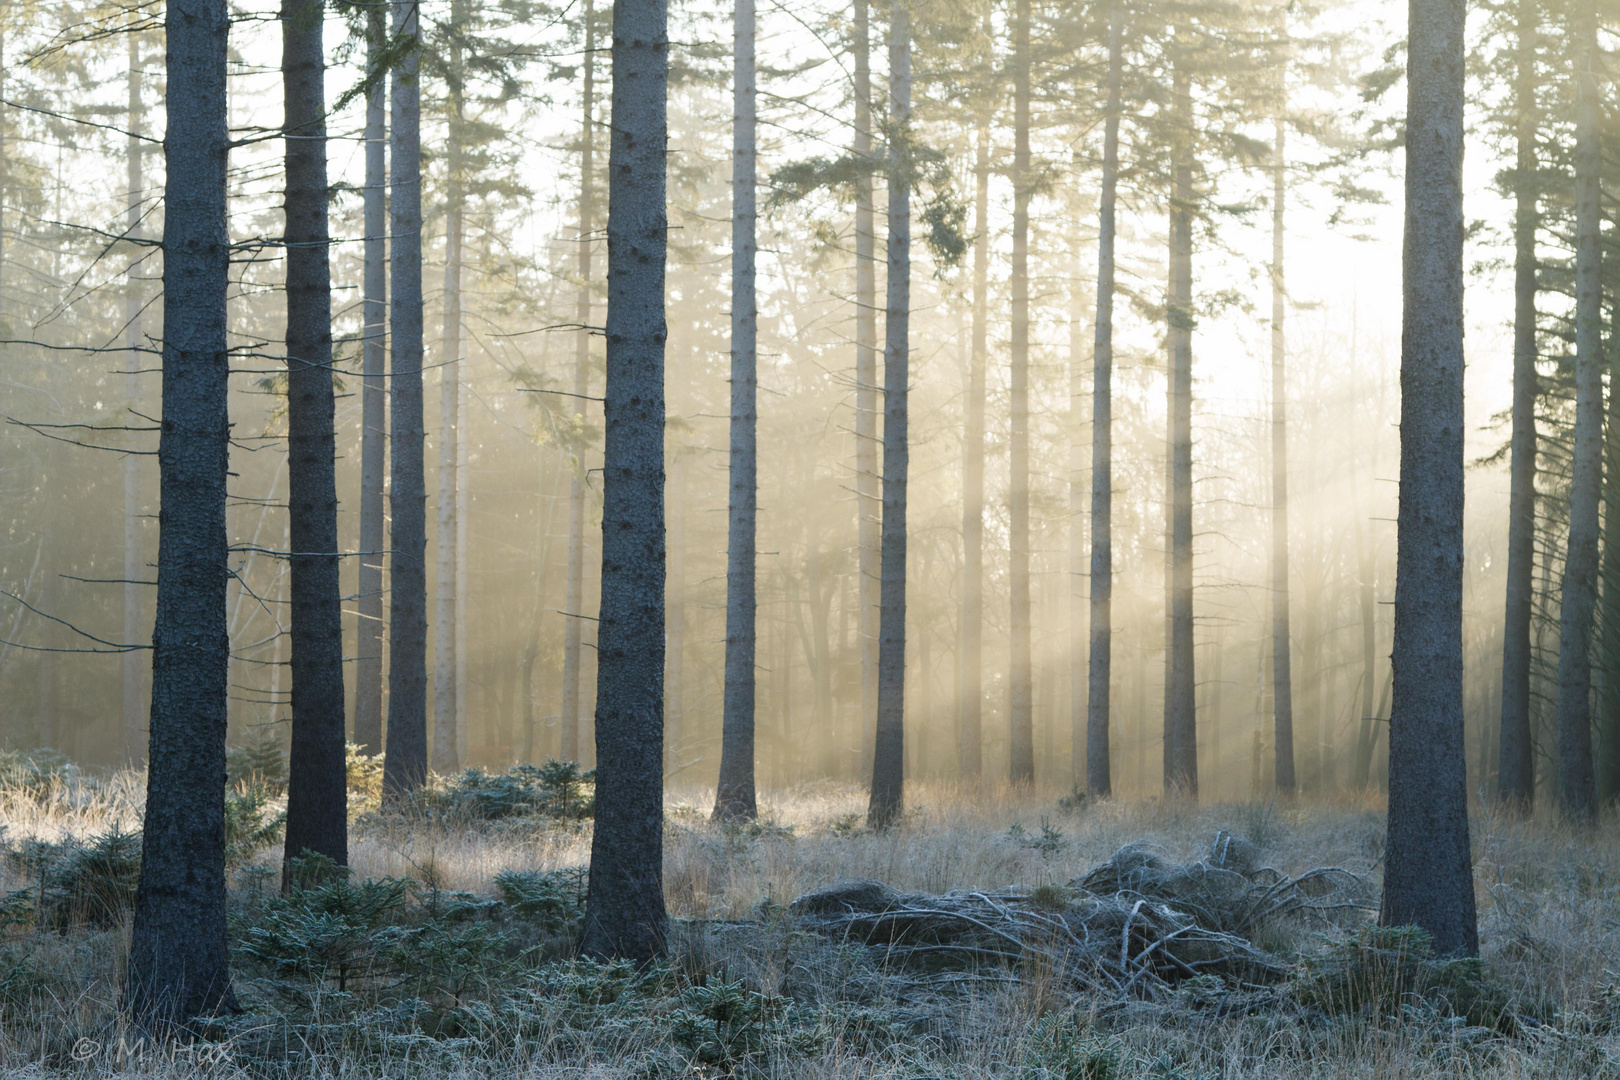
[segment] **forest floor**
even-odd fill
[[[1280,1077],[1620,1077],[1620,821],[1578,834],[1545,819],[1516,821],[1478,811],[1472,824],[1483,963],[1437,963],[1414,936],[1370,931],[1384,834],[1380,800],[1348,796],[1319,803],[1060,802],[1057,793],[913,783],[904,826],[879,836],[862,828],[863,791],[824,783],[762,795],[760,824],[739,828],[709,823],[710,791],[676,793],[668,800],[664,883],[673,926],[671,962],[645,971],[568,960],[590,841],[589,821],[546,816],[486,784],[482,811],[444,798],[396,816],[356,807],[349,879],[278,896],[273,800],[241,787],[232,804],[231,936],[241,1015],[217,1021],[193,1047],[143,1045],[121,1026],[117,1006],[143,781],[136,773],[97,779],[59,772],[0,785],[0,1074],[34,1076],[578,1076],[659,1080],[665,1076],[1102,1080]],[[1229,896],[1268,898],[1241,921],[1211,901],[1213,881]],[[794,900],[855,879],[887,884],[801,903]],[[1309,871],[1337,867],[1330,889]]]

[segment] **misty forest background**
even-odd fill
[[[1189,5],[1222,43],[1194,61],[1194,482],[1198,785],[1205,799],[1240,799],[1272,788],[1271,379],[1274,286],[1280,278],[1286,327],[1295,752],[1301,789],[1314,795],[1384,783],[1395,546],[1399,336],[1400,11],[1355,1],[1311,6]],[[600,514],[601,336],[603,281],[608,54],[604,11],[457,0],[424,7],[423,136],[429,528],[430,663],[455,691],[429,697],[436,771],[590,755]],[[161,35],[150,7],[8,1],[0,10],[0,416],[0,690],[7,747],[59,749],[86,768],[142,761],[150,675],[144,654],[115,651],[150,639],[156,550],[159,297],[164,79]],[[818,2],[760,8],[758,767],[762,787],[871,778],[873,579],[862,585],[860,520],[879,516],[858,452],[854,190],[834,175],[853,138],[849,10]],[[913,281],[906,770],[915,777],[1009,776],[1010,334],[1013,114],[1007,10],[971,0],[933,0],[914,12],[914,137],[932,154]],[[1551,772],[1572,385],[1572,231],[1567,12],[1536,3],[1534,169],[1514,168],[1513,12],[1476,4],[1470,23],[1468,483],[1464,626],[1468,790],[1494,791],[1500,719],[1514,196],[1530,184],[1538,216],[1540,379],[1532,706],[1540,769]],[[1035,775],[1042,786],[1083,788],[1091,378],[1108,11],[1039,1],[1032,6],[1029,447]],[[732,11],[691,1],[671,7],[668,312],[666,773],[674,788],[713,785],[718,766],[725,645]],[[284,322],[278,29],[271,11],[237,6],[232,30],[230,202],[233,241],[230,746],[286,745],[289,714]],[[1130,797],[1162,789],[1166,636],[1166,240],[1171,124],[1163,13],[1126,10],[1114,395],[1113,790]],[[328,12],[330,130],[340,550],[350,701],[358,665],[361,313],[363,16]],[[965,475],[983,467],[982,683],[964,677]],[[460,301],[446,304],[446,192],[464,192]],[[570,610],[570,488],[584,491],[579,610]],[[1272,276],[1278,136],[1285,130],[1286,257]],[[1601,630],[1594,656],[1600,695],[1620,692],[1620,642]],[[874,12],[874,81],[883,86],[883,11]],[[578,665],[565,661],[570,622],[581,634]],[[1616,240],[1613,197],[1604,203],[1606,247]],[[564,715],[577,679],[577,732]],[[1600,761],[1616,742],[1600,718]],[[581,174],[588,124],[595,165]]]

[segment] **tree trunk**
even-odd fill
[[[1597,585],[1600,498],[1602,477],[1603,401],[1601,330],[1601,173],[1595,11],[1591,16],[1582,15],[1574,29],[1581,51],[1577,54],[1575,128],[1576,289],[1575,426],[1569,507],[1570,526],[1561,597],[1558,711],[1559,805],[1565,817],[1580,821],[1594,821],[1597,810],[1591,732],[1591,637]]]
[[[419,51],[412,49],[392,72],[391,195],[391,416],[392,471],[390,495],[392,535],[388,725],[383,790],[390,800],[413,791],[425,782],[428,765],[426,731],[426,676],[425,499],[422,372],[423,326],[420,175],[420,116]],[[418,0],[393,0],[395,34],[419,38]]]
[[[1081,229],[1071,230],[1070,257],[1068,373],[1069,395],[1068,558],[1067,562],[1068,704],[1070,755],[1069,781],[1072,791],[1079,792],[1085,782],[1087,629],[1084,615],[1087,547],[1084,511],[1086,461],[1084,391],[1085,272]]]
[[[1168,387],[1170,501],[1168,531],[1169,546],[1168,627],[1165,703],[1164,783],[1166,792],[1196,797],[1198,783],[1197,768],[1194,667],[1191,401],[1192,397],[1192,244],[1193,167],[1191,87],[1184,67],[1177,62],[1173,90],[1177,129],[1172,165],[1174,186],[1170,216],[1169,378]]]
[[[1598,740],[1596,784],[1598,799],[1604,806],[1620,799],[1620,394],[1614,391],[1620,384],[1620,298],[1611,299],[1608,369],[1610,390],[1604,443],[1603,510],[1607,531],[1603,539],[1598,639],[1602,678],[1598,694],[1597,736]]]
[[[292,725],[282,887],[290,887],[291,860],[311,851],[347,866],[347,812],[342,619],[338,547],[326,133],[325,64],[321,0],[282,0],[287,266],[288,445],[291,617]]]
[[[577,269],[579,280],[577,303],[578,336],[576,342],[573,394],[575,431],[583,432],[585,422],[585,402],[589,384],[591,293],[594,217],[594,182],[595,32],[593,0],[585,0],[581,148]],[[560,727],[562,760],[580,761],[580,673],[584,608],[583,575],[584,557],[586,446],[579,444],[570,489],[570,506],[562,697]]]
[[[1380,920],[1384,926],[1415,924],[1431,933],[1439,956],[1477,955],[1478,948],[1469,840],[1463,735],[1461,622],[1464,482],[1462,157],[1464,134],[1465,4],[1460,0],[1410,0],[1403,273],[1403,318],[1398,536],[1386,869]]]
[[[665,762],[666,776],[679,770],[681,747],[687,734],[684,723],[684,672],[686,621],[686,588],[685,565],[686,523],[685,465],[678,453],[671,461],[668,469],[666,504],[668,515],[668,567],[666,628],[665,723]]]
[[[229,982],[224,855],[225,747],[229,642],[226,621],[228,562],[226,511],[230,429],[228,413],[229,364],[226,301],[230,264],[226,206],[228,147],[226,80],[229,13],[223,0],[173,0],[165,9],[167,94],[163,295],[162,418],[159,451],[161,505],[148,776],[142,846],[124,1005],[139,1028],[160,1034],[192,1017],[237,1008]]]
[[[123,643],[134,644],[143,636],[140,580],[145,576],[141,537],[140,455],[126,455],[123,466]],[[130,134],[126,142],[127,188],[126,231],[132,239],[140,232],[144,194],[142,129],[144,114],[139,48],[140,36],[131,32],[127,39],[128,65],[128,121]],[[146,720],[141,700],[143,659],[141,652],[132,650],[122,655],[122,765],[135,768],[145,760]],[[124,307],[126,352],[124,386],[127,412],[133,417],[140,406],[139,372],[145,365],[141,342],[141,299],[137,291],[137,269],[141,260],[134,258],[127,275]],[[0,182],[0,198],[5,186]]]
[[[585,957],[647,961],[666,953],[667,930],[662,868],[663,778],[663,673],[665,646],[664,423],[665,262],[667,235],[666,190],[668,47],[666,0],[618,0],[613,9],[613,79],[609,180],[604,479],[598,681],[595,732],[597,756],[596,815],[580,951]]]
[[[1111,600],[1113,579],[1112,548],[1112,333],[1115,280],[1115,225],[1122,77],[1120,0],[1111,3],[1107,112],[1105,122],[1103,171],[1099,215],[1098,259],[1093,371],[1090,598],[1086,752],[1087,792],[1097,799],[1112,796],[1109,735],[1112,658]]]
[[[387,216],[385,120],[385,85],[380,76],[366,99],[363,268],[362,422],[359,507],[358,620],[354,740],[366,755],[382,753],[384,614],[383,564],[386,541],[384,480],[386,463],[386,390]],[[367,8],[368,71],[377,72],[387,46],[386,14],[382,3]]]
[[[751,820],[757,816],[755,793],[755,719],[757,448],[757,372],[755,275],[756,203],[754,0],[735,0],[734,55],[734,123],[732,242],[730,473],[726,628],[722,749],[714,816],[716,820]]]
[[[467,645],[469,622],[467,615],[469,596],[469,559],[468,530],[470,518],[470,488],[468,480],[469,428],[469,385],[466,378],[458,376],[458,422],[457,426],[456,557],[454,571],[456,583],[456,599],[454,611],[454,625],[456,656],[455,678],[458,689],[455,714],[455,759],[463,764],[469,760],[469,732],[467,714],[472,687],[467,676],[469,652]],[[492,737],[486,727],[485,739]]]
[[[1535,800],[1535,755],[1531,727],[1530,686],[1535,527],[1537,437],[1535,415],[1538,392],[1536,325],[1538,209],[1535,176],[1538,167],[1535,144],[1537,131],[1535,50],[1537,6],[1532,0],[1519,0],[1516,33],[1517,40],[1515,210],[1514,226],[1515,268],[1514,351],[1506,601],[1503,643],[1502,696],[1497,794],[1502,803],[1526,812]]]
[[[1358,729],[1357,751],[1352,780],[1355,791],[1365,791],[1370,784],[1372,747],[1374,742],[1374,689],[1376,669],[1376,625],[1375,568],[1373,546],[1366,534],[1366,522],[1358,522],[1356,537],[1360,583],[1359,602],[1362,631],[1362,654],[1361,719]]]
[[[436,567],[433,770],[442,775],[458,771],[457,722],[459,696],[457,640],[459,470],[461,311],[463,222],[461,45],[455,34],[463,19],[461,2],[454,2],[450,12],[450,44],[446,77],[448,100],[446,162],[446,255],[443,296],[443,332],[439,363],[440,412],[438,456]]]
[[[872,176],[863,168],[856,184],[856,484],[858,527],[858,591],[861,679],[861,762],[863,770],[871,765],[879,694],[880,522],[881,513],[877,455],[877,368],[874,199]],[[853,153],[864,160],[872,154],[869,0],[854,0],[854,75],[855,123]]]
[[[975,233],[972,296],[972,339],[969,363],[963,466],[963,575],[961,645],[958,691],[958,751],[960,774],[966,779],[977,779],[982,773],[983,572],[985,413],[988,319],[988,205],[991,131],[988,108],[979,121],[976,146],[974,224]]]
[[[1013,215],[1012,243],[1009,394],[1010,415],[1009,474],[1009,555],[1010,622],[1009,725],[1010,779],[1014,784],[1034,782],[1032,637],[1030,591],[1029,401],[1029,293],[1028,260],[1030,186],[1030,77],[1029,0],[1015,0],[1012,11],[1014,103]]]
[[[1289,581],[1287,414],[1285,324],[1286,296],[1284,285],[1284,229],[1286,198],[1285,120],[1280,112],[1276,119],[1273,171],[1271,377],[1271,456],[1272,460],[1271,571],[1273,709],[1276,791],[1292,794],[1297,788],[1292,695]]]
[[[878,714],[868,821],[873,830],[883,830],[897,823],[903,811],[904,709],[907,532],[909,315],[910,289],[910,124],[911,90],[909,16],[903,0],[895,0],[892,8],[889,50],[890,78],[890,128],[888,162],[888,206],[887,277],[882,496],[883,500]]]

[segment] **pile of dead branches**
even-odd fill
[[[916,975],[944,975],[988,968],[1040,969],[1056,979],[1122,996],[1146,995],[1196,976],[1214,976],[1237,987],[1274,983],[1288,974],[1291,966],[1251,940],[1259,929],[1283,919],[1327,918],[1369,906],[1365,881],[1348,871],[1324,867],[1293,878],[1259,864],[1252,845],[1223,832],[1207,857],[1178,865],[1143,844],[1123,847],[1112,859],[1065,886],[954,891],[941,895],[901,893],[875,881],[848,882],[798,899],[790,909],[802,928],[833,939],[865,946],[885,968],[901,967]]]

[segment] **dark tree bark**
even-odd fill
[[[391,78],[392,118],[390,176],[391,198],[391,375],[390,422],[392,473],[390,493],[392,536],[388,726],[384,774],[384,795],[391,800],[420,788],[427,775],[426,690],[425,480],[422,372],[423,332],[420,173],[419,43],[394,69]],[[418,0],[393,0],[394,31],[420,41]]]
[[[225,747],[229,645],[226,617],[228,566],[226,507],[229,451],[227,319],[226,300],[230,255],[226,213],[227,128],[226,77],[229,14],[224,0],[172,0],[165,9],[167,92],[164,255],[159,545],[148,778],[142,849],[124,1004],[137,1026],[160,1033],[193,1017],[237,1007],[229,982],[224,861]]]
[[[1462,0],[1410,0],[1403,273],[1403,314],[1398,538],[1385,883],[1380,920],[1384,926],[1416,924],[1431,933],[1439,956],[1473,956],[1478,950],[1468,825],[1462,701],[1461,624],[1464,478],[1462,157],[1464,134],[1465,5]]]
[[[1514,222],[1515,268],[1514,356],[1510,462],[1510,489],[1498,784],[1498,799],[1510,806],[1527,811],[1534,801],[1535,767],[1530,705],[1531,631],[1533,596],[1537,437],[1535,411],[1538,393],[1536,325],[1538,204],[1535,179],[1537,117],[1535,107],[1536,74],[1535,69],[1536,0],[1519,0],[1517,24],[1515,215]]]
[[[354,740],[368,756],[382,752],[384,614],[383,595],[383,564],[386,541],[384,481],[386,462],[386,327],[387,281],[386,245],[387,213],[385,123],[386,83],[379,77],[366,99],[363,270],[362,420],[359,513],[358,624]],[[367,8],[368,71],[377,72],[387,45],[387,17],[382,3]]]
[[[970,351],[963,458],[963,545],[964,555],[958,702],[959,767],[963,778],[976,779],[982,775],[983,572],[985,413],[988,319],[988,207],[991,129],[988,105],[979,120],[976,143],[971,347]]]
[[[593,0],[585,0],[583,19],[583,107],[577,265],[579,288],[576,301],[579,330],[575,345],[573,400],[575,428],[583,431],[585,402],[589,384],[589,331],[592,308],[590,288],[593,271],[593,233],[595,226],[594,116],[595,100],[595,22]],[[570,487],[570,510],[565,615],[562,700],[560,724],[561,754],[564,761],[580,761],[580,690],[584,595],[583,586],[585,516],[585,446],[579,445]]]
[[[663,776],[663,677],[665,653],[664,388],[667,118],[668,48],[666,0],[618,0],[613,9],[613,76],[609,182],[603,535],[595,738],[597,754],[596,817],[580,951],[586,957],[649,960],[666,952],[667,927],[662,870]]]
[[[894,0],[890,28],[890,113],[885,370],[884,374],[883,497],[878,714],[868,824],[878,831],[896,824],[903,812],[905,632],[906,627],[907,487],[909,458],[908,401],[910,266],[910,127],[911,89],[909,15],[903,0]]]
[[[878,695],[880,580],[880,504],[877,449],[877,356],[874,197],[872,176],[863,169],[856,183],[855,237],[856,281],[856,482],[858,529],[857,578],[861,671],[861,764],[864,771],[872,762]],[[858,158],[868,158],[872,152],[869,0],[854,0],[854,66],[855,128],[852,151]]]
[[[755,785],[755,713],[757,457],[757,309],[755,292],[756,202],[754,0],[735,0],[734,55],[734,124],[732,246],[730,473],[726,632],[722,749],[714,817],[718,820],[750,820],[757,816]]]
[[[292,717],[283,889],[290,886],[290,860],[311,851],[347,866],[347,820],[342,620],[338,552],[327,169],[322,0],[282,0],[284,116],[286,185],[288,448],[291,622]]]
[[[123,642],[133,644],[143,635],[141,591],[144,561],[141,540],[142,507],[140,496],[141,455],[126,455],[123,468],[123,527],[124,533]],[[128,77],[128,138],[126,142],[127,197],[126,232],[133,238],[139,235],[144,194],[142,130],[144,114],[139,34],[127,34]],[[122,763],[131,768],[145,761],[146,719],[141,698],[143,656],[133,649],[122,656]],[[137,290],[137,259],[130,266],[126,282],[124,311],[126,356],[124,385],[126,408],[132,415],[140,406],[139,371],[146,366],[142,346],[141,298]]]
[[[1575,127],[1576,292],[1575,427],[1569,506],[1570,526],[1561,595],[1558,712],[1558,783],[1560,808],[1565,817],[1586,823],[1595,820],[1597,808],[1592,743],[1592,683],[1591,640],[1597,591],[1599,516],[1602,478],[1603,404],[1601,325],[1601,153],[1599,129],[1599,91],[1596,83],[1597,37],[1595,7],[1590,15],[1579,15],[1573,28],[1579,49],[1577,53]]]
[[[1032,639],[1030,587],[1029,398],[1029,288],[1028,265],[1030,178],[1030,59],[1029,0],[1014,0],[1012,16],[1014,103],[1013,216],[1012,244],[1009,397],[1010,408],[1009,455],[1009,554],[1010,622],[1009,723],[1010,779],[1014,784],[1034,782]]]
[[[1120,0],[1111,4],[1107,107],[1099,220],[1096,324],[1094,333],[1089,660],[1087,711],[1086,778],[1088,794],[1100,798],[1112,795],[1109,736],[1112,633],[1111,629],[1112,557],[1112,334],[1115,281],[1115,225],[1122,77]]]
[[[1285,122],[1281,111],[1276,119],[1273,172],[1271,378],[1271,455],[1272,459],[1271,572],[1273,710],[1276,790],[1287,794],[1296,790],[1291,655],[1289,579],[1287,418],[1284,262],[1284,229],[1286,198]],[[1281,98],[1286,108],[1286,83]],[[1282,20],[1282,32],[1286,38],[1286,20]]]
[[[1167,620],[1167,651],[1164,736],[1164,791],[1196,798],[1198,788],[1194,672],[1192,478],[1191,404],[1192,400],[1192,224],[1193,186],[1192,106],[1190,80],[1179,59],[1174,70],[1173,97],[1176,120],[1169,244],[1170,292],[1168,305],[1170,366],[1167,390],[1169,470]]]

